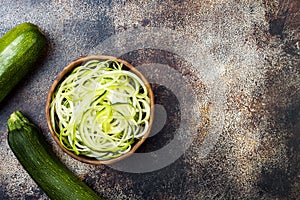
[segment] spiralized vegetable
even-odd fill
[[[63,147],[73,152],[78,155],[83,155],[101,160],[106,160],[118,157],[130,151],[134,142],[145,134],[149,126],[148,122],[150,115],[150,101],[146,87],[143,81],[135,74],[130,71],[122,70],[122,64],[116,61],[106,60],[91,60],[75,68],[58,86],[53,95],[50,107],[50,117],[53,128],[57,135]]]

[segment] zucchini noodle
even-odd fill
[[[150,101],[146,87],[143,81],[135,74],[129,71],[122,69],[122,64],[116,61],[106,60],[91,60],[76,67],[72,71],[56,88],[53,94],[50,109],[50,117],[53,128],[57,135],[63,147],[77,155],[82,155],[94,158],[98,160],[106,160],[118,157],[130,151],[136,140],[142,137],[146,133],[149,126],[148,122],[150,117]]]

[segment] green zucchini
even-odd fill
[[[42,56],[45,51],[47,44],[45,35],[41,31],[38,26],[27,22],[18,25],[4,34],[0,39],[0,103],[17,84],[34,66],[38,59]]]
[[[54,200],[58,199],[71,200],[89,200],[100,199],[97,194],[66,167],[53,152],[48,148],[48,145],[43,135],[38,127],[32,123],[19,111],[13,112],[7,122],[8,126],[8,143],[14,154],[25,169],[37,184],[46,194],[49,198]]]

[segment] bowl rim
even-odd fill
[[[50,131],[52,137],[61,149],[67,154],[73,158],[84,163],[96,165],[105,164],[111,164],[122,160],[133,154],[144,142],[149,135],[152,126],[154,115],[154,95],[150,84],[143,74],[136,69],[133,65],[126,61],[122,59],[113,56],[101,55],[93,55],[89,56],[84,56],[79,58],[72,61],[66,66],[61,71],[53,82],[48,92],[47,96],[46,105],[45,110],[46,108],[46,118],[48,127]],[[127,68],[137,75],[144,83],[148,91],[148,96],[150,99],[150,111],[149,126],[147,131],[144,136],[141,137],[132,147],[130,151],[116,158],[111,159],[107,160],[99,160],[83,156],[77,155],[63,147],[63,146],[60,142],[58,137],[53,129],[50,117],[50,106],[52,99],[52,95],[56,88],[68,73],[76,67],[85,62],[90,60],[109,60],[116,61],[123,64]]]

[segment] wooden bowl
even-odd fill
[[[154,97],[153,92],[149,83],[143,75],[132,65],[126,61],[115,57],[109,56],[96,55],[94,56],[90,56],[82,57],[72,62],[68,65],[62,70],[54,81],[48,93],[46,105],[46,113],[47,123],[51,134],[55,141],[63,151],[73,158],[85,163],[97,165],[102,164],[111,164],[115,162],[119,161],[129,156],[135,152],[142,144],[149,135],[151,127],[153,122],[154,110]],[[70,151],[64,148],[60,142],[58,137],[53,128],[50,118],[50,106],[52,98],[53,93],[59,84],[68,74],[74,68],[89,60],[109,60],[116,61],[123,64],[123,66],[130,70],[138,76],[145,84],[148,91],[148,95],[150,99],[150,112],[149,127],[145,135],[141,138],[133,145],[131,150],[127,153],[115,158],[107,160],[98,160],[94,158],[85,156],[77,155]]]

